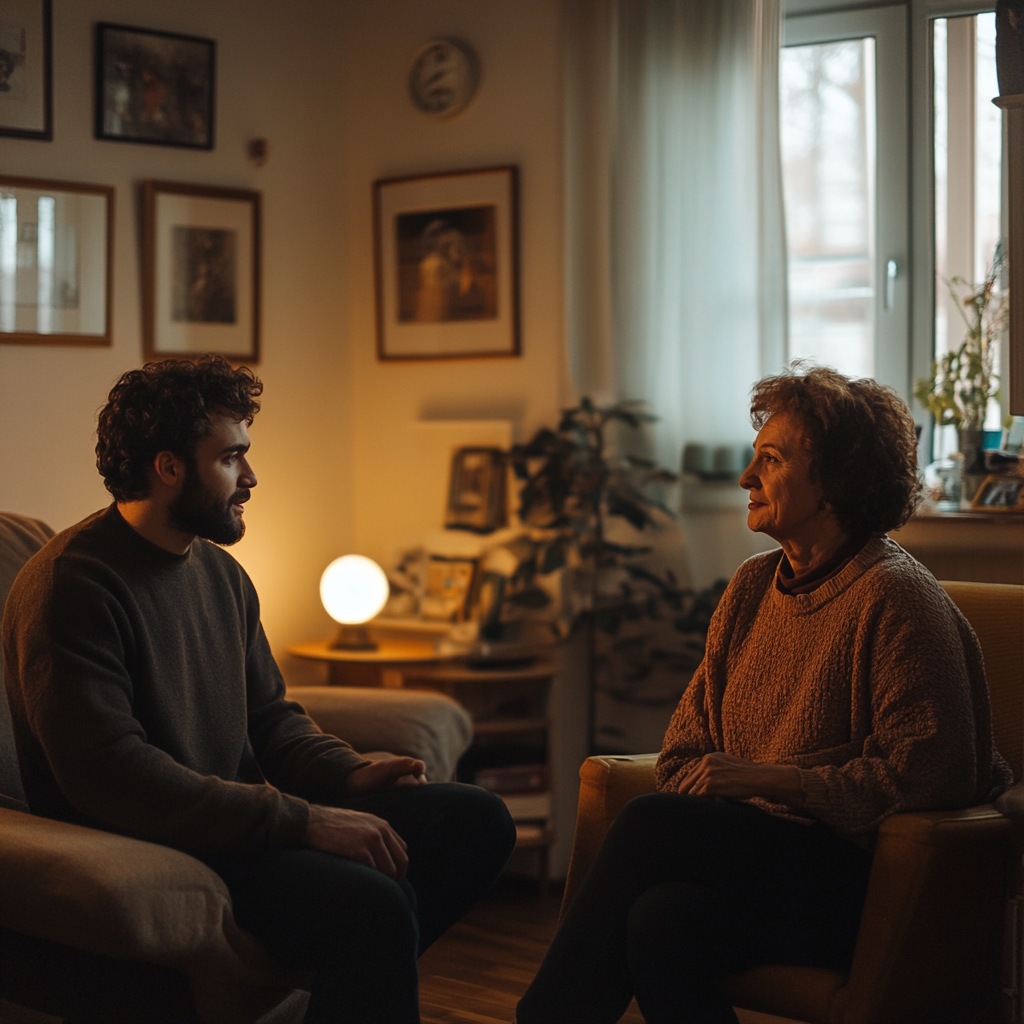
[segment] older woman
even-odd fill
[[[765,963],[844,968],[852,958],[878,826],[897,811],[960,807],[988,800],[1008,786],[1011,772],[994,749],[981,649],[969,625],[930,573],[884,534],[906,522],[917,504],[916,438],[910,412],[894,392],[869,380],[851,380],[829,369],[796,369],[755,385],[751,413],[757,435],[754,458],[739,483],[750,492],[748,527],[777,540],[781,548],[749,559],[735,573],[712,620],[705,656],[671,720],[657,767],[658,793],[636,798],[619,815],[517,1013],[519,1024],[617,1021],[634,993],[648,1024],[737,1021],[719,986],[723,976]]]

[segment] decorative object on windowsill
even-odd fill
[[[1005,96],[1024,94],[1024,0],[996,0],[996,55],[997,73],[1000,95]]]
[[[482,534],[491,533],[507,524],[506,475],[507,463],[505,454],[500,448],[477,447],[462,447],[453,452],[445,525],[446,529],[460,529]]]
[[[689,443],[684,446],[682,462],[683,472],[696,476],[705,482],[722,481],[735,481],[743,472],[754,456],[753,446],[746,444],[721,445],[711,446],[700,443]]]
[[[981,445],[981,433],[990,399],[998,396],[998,376],[993,372],[1000,334],[1008,322],[1010,293],[1000,285],[1006,265],[1005,253],[1000,243],[983,282],[977,288],[959,276],[946,283],[968,331],[961,345],[933,362],[932,376],[916,380],[914,394],[933,416],[938,427],[953,425],[958,431],[960,452],[964,455],[963,484],[966,497],[971,498],[985,474]]]
[[[387,576],[374,561],[362,555],[350,554],[332,561],[322,575],[320,585],[321,600],[327,612],[339,625],[338,635],[331,648],[345,650],[376,650],[378,646],[372,639],[365,625],[381,611],[388,599],[389,587]]]
[[[644,561],[654,550],[648,545],[626,544],[608,539],[610,520],[618,520],[641,532],[672,522],[674,515],[654,492],[677,481],[677,475],[646,459],[609,450],[609,428],[637,431],[655,420],[637,401],[599,407],[585,397],[578,406],[564,411],[557,430],[541,429],[529,443],[513,447],[510,460],[521,486],[519,516],[530,532],[507,546],[518,563],[508,580],[505,602],[534,611],[551,605],[552,597],[539,578],[564,569],[562,632],[585,632],[589,680],[588,743],[596,751],[596,695],[600,690],[618,701],[651,706],[672,706],[678,701],[682,686],[667,694],[641,695],[640,686],[660,667],[680,676],[692,671],[701,661],[709,618],[724,587],[724,582],[699,595],[681,586],[671,568],[660,571]],[[660,626],[674,629],[675,641],[667,644]],[[614,662],[616,669],[612,685],[605,682]]]
[[[1024,479],[1018,476],[990,475],[985,477],[972,502],[972,509],[990,512],[1024,512]]]

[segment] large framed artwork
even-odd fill
[[[4,0],[0,21],[0,136],[50,141],[52,137],[51,0]]]
[[[111,342],[112,267],[114,188],[110,186],[0,175],[0,343],[110,346]]]
[[[520,353],[518,295],[518,178],[514,165],[381,180],[373,184],[378,358],[382,360],[411,360],[514,356]]]
[[[143,278],[144,352],[147,359],[187,358],[210,351],[234,362],[256,363],[259,357],[260,299],[260,193],[249,190],[220,188],[151,180],[144,183]]]
[[[97,26],[95,69],[95,137],[101,139],[201,149],[214,149],[215,71],[216,44],[214,40],[100,22]]]

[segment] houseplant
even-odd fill
[[[1007,263],[1001,243],[982,283],[975,288],[960,276],[946,282],[967,330],[962,343],[933,362],[931,377],[916,380],[914,395],[933,416],[937,426],[953,425],[958,432],[960,450],[965,456],[965,472],[978,471],[974,464],[980,455],[980,437],[989,400],[998,395],[998,376],[994,373],[999,337],[1008,320],[1009,292],[999,284]]]
[[[659,569],[653,545],[634,542],[670,523],[675,517],[659,492],[676,481],[677,475],[646,458],[624,451],[655,418],[637,402],[621,402],[601,408],[585,396],[576,407],[564,410],[557,429],[543,428],[527,443],[513,447],[509,459],[520,485],[519,517],[529,531],[517,542],[518,565],[506,599],[512,604],[534,609],[552,604],[551,594],[538,579],[562,569],[561,606],[558,622],[563,636],[584,632],[590,686],[588,738],[595,751],[595,693],[604,691],[620,701],[650,705],[675,705],[690,673],[701,661],[709,619],[725,585],[723,581],[701,593],[681,586],[671,568]],[[641,685],[658,667],[668,670],[678,681],[667,694],[640,694]]]

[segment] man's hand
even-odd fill
[[[306,843],[312,848],[341,856],[374,868],[400,883],[405,876],[408,864],[405,842],[386,821],[372,814],[348,809],[311,804]]]
[[[346,778],[346,792],[350,794],[366,794],[400,785],[419,785],[426,782],[425,765],[423,761],[409,757],[397,757],[379,761],[375,761],[354,770]]]
[[[739,799],[758,797],[797,809],[803,809],[804,800],[799,771],[795,766],[753,763],[722,752],[714,752],[704,756],[679,784],[678,792],[682,794]]]

